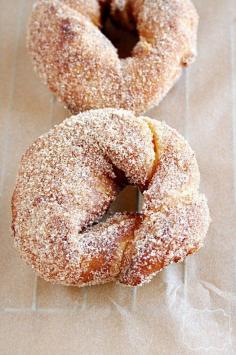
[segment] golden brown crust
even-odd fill
[[[74,113],[95,108],[114,107],[128,109],[138,113],[142,112],[159,103],[173,85],[181,73],[182,67],[192,62],[196,55],[196,39],[198,23],[198,15],[190,0],[137,0],[111,1],[111,15],[118,19],[128,27],[130,15],[135,19],[139,36],[139,40],[132,52],[131,57],[120,59],[114,46],[102,33],[98,27],[101,21],[100,11],[97,1],[93,0],[86,1],[86,7],[84,0],[38,0],[34,7],[29,26],[28,35],[28,47],[32,56],[34,67],[42,79],[66,106]]]
[[[205,196],[198,194],[190,196],[182,197],[175,199],[167,199],[161,200],[158,209],[147,212],[139,228],[134,231],[134,238],[128,242],[122,261],[121,270],[119,277],[119,282],[133,286],[140,285],[151,280],[156,273],[170,264],[183,261],[186,256],[192,254],[200,249],[203,245],[203,237],[207,232],[209,223],[208,208]]]
[[[163,123],[142,117],[135,117],[130,111],[110,109],[88,111],[70,118],[37,139],[28,149],[22,159],[12,200],[13,229],[15,243],[23,258],[46,280],[71,285],[81,286],[106,282],[114,280],[130,286],[138,285],[148,281],[162,268],[173,262],[182,261],[185,256],[196,251],[202,246],[209,222],[209,213],[205,197],[198,193],[199,175],[196,159],[187,142],[174,130]],[[118,171],[122,171],[129,182],[138,185],[144,192],[144,206],[140,214],[118,213],[95,226],[91,225],[101,218],[120,190]]]

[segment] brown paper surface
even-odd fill
[[[141,288],[131,289],[112,284],[80,289],[51,285],[36,277],[29,267],[25,265],[13,247],[10,229],[11,218],[10,201],[20,157],[28,145],[38,136],[69,115],[56,101],[35,75],[25,45],[26,27],[32,4],[32,0],[0,0],[0,191],[1,195],[0,214],[0,269],[1,273],[0,294],[0,354],[8,354],[137,354],[236,354],[236,326],[236,267],[235,263],[236,245],[235,235],[236,231],[235,199],[236,195],[236,160],[236,0],[194,0],[200,16],[199,41],[199,53],[196,63],[184,72],[180,80],[159,106],[150,112],[150,116],[165,121],[186,136],[196,153],[201,172],[201,189],[208,196],[212,222],[204,249],[197,255],[188,258],[183,264],[173,265],[161,273],[150,283]]]

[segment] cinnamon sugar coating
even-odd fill
[[[126,0],[122,1],[114,0],[38,0],[34,6],[28,29],[28,48],[32,58],[34,67],[41,78],[53,93],[74,113],[96,108],[112,107],[128,109],[137,113],[144,112],[153,106],[158,104],[167,93],[181,74],[182,67],[190,64],[196,56],[196,41],[198,22],[198,16],[194,7],[190,0]],[[139,40],[135,46],[130,57],[123,59],[119,58],[117,50],[110,41],[101,31],[102,19],[104,4],[109,4],[112,20],[127,28],[132,28],[136,24]]]
[[[186,256],[195,252],[202,246],[209,224],[209,213],[205,197],[198,192],[199,184],[199,172],[194,154],[185,139],[164,123],[144,117],[136,117],[131,112],[120,109],[100,109],[85,112],[67,119],[36,140],[28,149],[22,158],[12,200],[13,230],[15,244],[24,260],[42,277],[47,280],[68,285],[82,286],[114,281],[133,286],[140,285],[151,280],[156,273],[173,262],[182,261]],[[122,187],[124,175],[129,183],[138,185],[143,192],[145,205],[140,213],[117,213],[103,222],[99,221]]]

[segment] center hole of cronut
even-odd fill
[[[121,191],[115,200],[110,206],[106,214],[105,219],[117,212],[140,212],[142,208],[142,194],[137,186],[129,185],[124,188]]]
[[[110,5],[106,3],[102,11],[102,25],[101,30],[104,35],[111,41],[113,45],[117,50],[119,58],[126,58],[132,56],[132,51],[135,46],[139,40],[139,36],[137,30],[135,21],[131,13],[126,19],[125,22],[122,18],[122,13],[119,12],[111,14]]]

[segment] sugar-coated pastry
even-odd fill
[[[173,262],[182,261],[186,256],[195,252],[202,246],[209,224],[209,213],[206,198],[198,192],[199,184],[199,172],[194,153],[181,135],[164,123],[145,117],[137,117],[131,112],[121,109],[99,109],[85,112],[67,119],[36,140],[28,149],[22,159],[12,200],[13,228],[15,245],[24,259],[44,279],[62,284],[80,286],[97,284],[115,280],[125,285],[136,286],[149,281],[159,271]],[[125,183],[137,185],[143,193],[144,201],[142,211],[138,213],[116,213],[104,221],[100,220]]]
[[[128,109],[138,113],[144,112],[160,102],[180,76],[183,66],[189,65],[194,59],[196,55],[196,42],[198,22],[198,15],[190,0],[45,0],[37,0],[34,6],[28,29],[28,47],[31,54],[35,70],[53,93],[74,113],[96,108],[114,107]],[[102,21],[108,14],[113,22],[130,30],[137,29],[138,40],[129,57],[120,59],[117,50],[111,42],[102,32]]]

